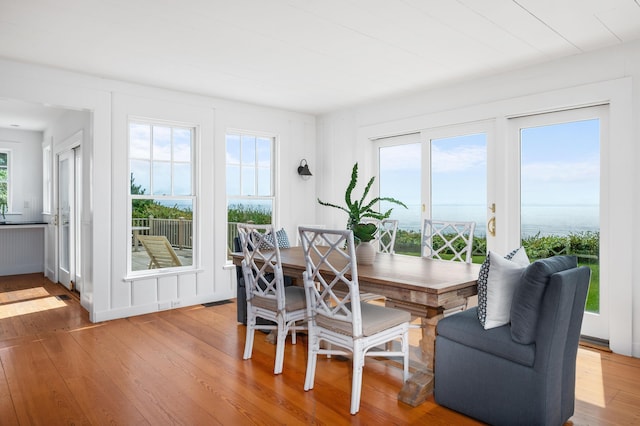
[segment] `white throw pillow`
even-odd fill
[[[494,252],[489,251],[487,258],[481,269],[478,281],[478,318],[485,329],[489,329],[510,323],[510,314],[512,299],[523,272],[530,262],[525,250],[521,247],[504,258]]]

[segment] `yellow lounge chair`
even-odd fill
[[[141,242],[150,258],[148,269],[159,268],[164,268],[182,266],[181,262],[177,256],[170,243],[166,237],[161,235],[139,235],[137,239]]]

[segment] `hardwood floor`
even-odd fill
[[[275,349],[259,332],[256,336],[253,359],[242,361],[245,327],[236,323],[235,302],[209,307],[195,306],[95,324],[90,323],[86,312],[72,293],[37,274],[0,277],[0,425],[113,424],[182,424],[186,425],[305,424],[329,425],[350,424],[479,424],[473,420],[435,404],[433,398],[415,408],[396,401],[401,385],[401,370],[382,361],[368,360],[364,371],[361,410],[356,416],[349,415],[350,381],[350,362],[335,358],[318,360],[315,389],[306,393],[302,390],[306,363],[306,342],[303,336],[296,345],[287,344],[284,373],[277,376],[272,375]],[[628,425],[640,423],[640,360],[583,347],[579,349],[576,412],[569,425]]]

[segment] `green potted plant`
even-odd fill
[[[337,208],[344,211],[348,214],[347,228],[352,230],[357,243],[364,242],[369,242],[374,239],[377,231],[377,226],[372,223],[363,223],[364,219],[369,218],[379,220],[387,219],[391,214],[392,208],[383,213],[377,211],[373,209],[376,204],[381,201],[387,201],[398,205],[407,208],[405,204],[395,198],[389,197],[376,197],[368,202],[365,201],[374,182],[375,176],[370,178],[360,199],[352,200],[352,194],[357,184],[358,176],[358,163],[355,163],[352,169],[351,178],[349,183],[345,192],[345,200],[346,206],[342,206],[335,204],[322,201],[318,199],[319,204],[326,206]]]

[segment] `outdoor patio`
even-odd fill
[[[149,265],[150,259],[144,248],[141,246],[139,246],[137,251],[134,247],[132,250],[132,254],[131,258],[132,262],[132,271],[147,270]],[[183,266],[190,266],[193,264],[192,253],[192,248],[183,248],[181,249],[174,247],[174,251],[180,260]]]

